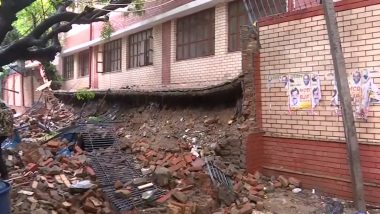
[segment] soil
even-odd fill
[[[202,146],[206,148],[218,143],[229,136],[242,137],[239,127],[245,122],[236,119],[235,114],[236,111],[234,107],[194,108],[186,108],[164,107],[154,104],[143,107],[136,108],[113,106],[103,106],[103,114],[109,116],[111,112],[115,112],[113,116],[116,120],[124,122],[117,124],[118,129],[117,133],[121,141],[126,141],[135,142],[142,139],[156,143],[157,147],[164,147],[170,150],[178,140],[184,140],[190,144],[194,144]],[[309,190],[303,190],[299,193],[292,193],[292,191],[284,189],[276,189],[275,193],[268,193],[264,202],[265,211],[260,211],[254,210],[251,214],[322,214],[326,213],[326,205],[330,198],[318,194],[314,194]],[[335,199],[340,201],[344,206],[344,213],[349,214],[357,214],[351,202],[347,202],[343,200]],[[371,209],[366,212],[369,214],[380,214],[380,209]],[[210,127],[206,124],[207,119],[215,119],[216,122]]]

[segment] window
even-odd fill
[[[73,79],[74,75],[74,56],[72,55],[63,58],[63,75],[64,79],[69,80],[69,79]]]
[[[103,72],[109,72],[120,71],[121,69],[121,61],[122,63],[121,56],[122,48],[121,43],[121,39],[117,39],[119,40],[112,41],[105,44],[104,44],[103,63],[104,61],[103,68]]]
[[[142,66],[152,65],[153,63],[153,42],[152,29],[149,29],[129,36],[129,68],[141,67]]]
[[[89,54],[90,54],[88,50],[87,50],[80,53],[79,54],[79,76],[82,77],[87,76],[89,73]]]
[[[228,49],[230,52],[235,51],[241,50],[240,28],[241,26],[249,24],[248,23],[248,18],[246,10],[244,5],[243,0],[240,0],[229,3],[228,12]]]
[[[215,40],[215,9],[213,8],[179,19],[177,22],[177,47],[176,56],[177,60],[187,59],[212,55],[214,54]]]

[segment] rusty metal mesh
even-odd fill
[[[267,17],[280,16],[285,13],[288,12],[304,9],[316,6],[320,4],[322,0],[243,0],[245,8],[248,12],[251,23],[253,23],[256,21]]]

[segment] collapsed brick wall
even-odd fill
[[[242,61],[243,83],[243,98],[241,103],[242,111],[242,115],[245,121],[245,127],[241,129],[242,133],[242,137],[243,141],[240,147],[241,154],[240,158],[244,160],[245,169],[249,169],[253,171],[260,169],[260,164],[257,164],[257,151],[252,151],[253,146],[248,143],[252,142],[248,139],[253,136],[258,136],[254,134],[260,133],[260,117],[258,113],[257,103],[256,102],[260,100],[259,95],[256,90],[257,88],[256,84],[257,74],[255,71],[257,60],[255,60],[258,50],[258,42],[256,36],[250,30],[246,25],[241,28],[242,54]]]

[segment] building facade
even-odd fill
[[[100,37],[103,23],[94,23],[88,26],[78,26],[65,35],[64,49],[61,55],[60,71],[65,79],[63,90],[75,90],[80,88],[105,89],[114,89],[131,88],[153,90],[165,88],[200,88],[219,84],[237,77],[241,74],[240,25],[247,24],[247,20],[242,1],[225,1],[199,0],[193,1],[187,0],[171,1],[173,0],[148,2],[145,4],[146,11],[144,15],[127,14],[121,10],[111,13],[110,18],[114,32],[108,40]]]
[[[30,108],[35,104],[43,101],[41,95],[42,91],[36,91],[37,88],[44,83],[44,70],[42,65],[37,61],[32,62],[28,61],[25,67],[17,67],[13,68],[9,74],[2,80],[4,85],[2,90],[3,92],[2,96],[4,100],[11,108],[16,110],[19,114]]]

